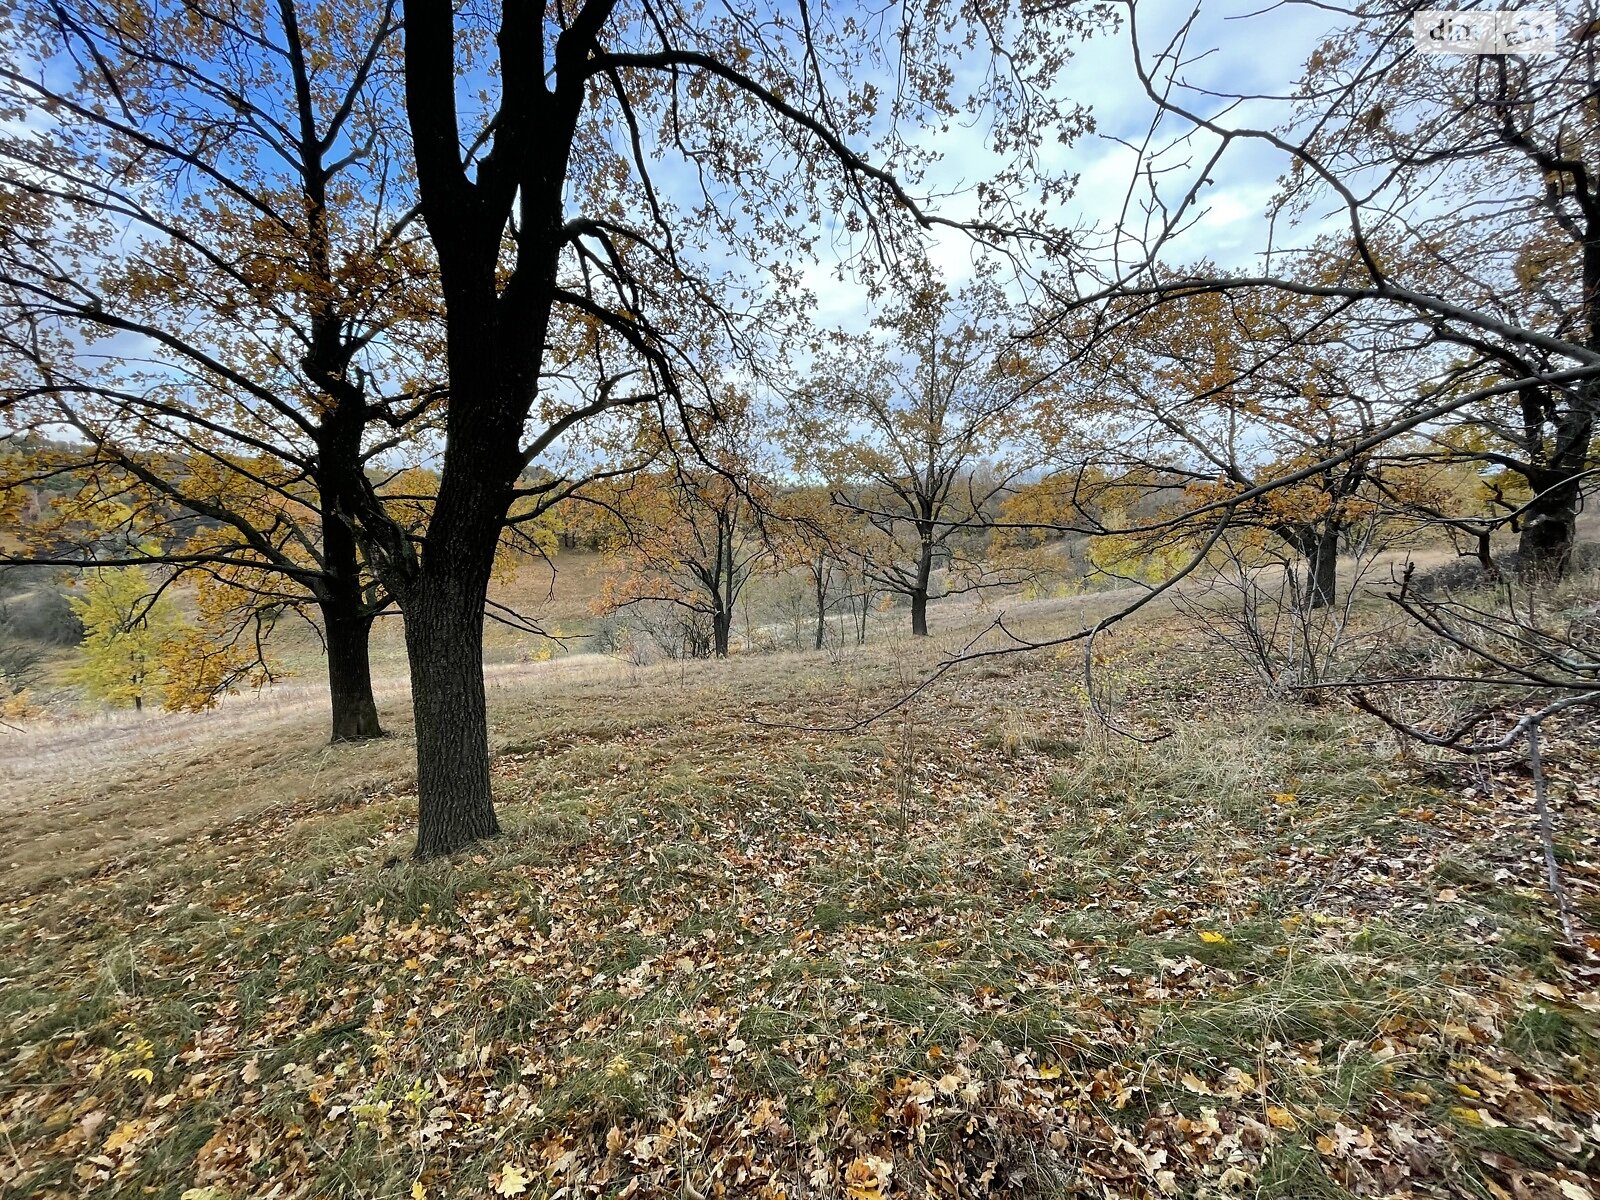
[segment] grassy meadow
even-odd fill
[[[1080,648],[1005,658],[946,675],[899,713],[860,724],[992,615],[953,602],[935,608],[936,644],[915,646],[885,625],[864,648],[639,666],[580,652],[540,663],[489,653],[495,784],[506,836],[450,861],[411,863],[410,744],[402,681],[379,688],[390,740],[330,748],[315,695],[230,702],[212,714],[53,726],[0,760],[7,828],[0,975],[0,1191],[15,1196],[311,1197],[588,1196],[1581,1197],[1595,1196],[1600,975],[1562,949],[1542,877],[1525,772],[1418,754],[1338,703],[1280,701],[1163,607],[1097,640],[1097,686],[1145,742],[1114,734],[1087,714]],[[1599,756],[1591,730],[1550,728],[1561,856],[1587,926],[1600,922]],[[1099,615],[1114,597],[1004,602],[1029,633],[1066,632]]]

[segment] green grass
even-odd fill
[[[732,1195],[815,1177],[825,1193],[858,1154],[894,1159],[896,1192],[984,1185],[1015,1196],[1083,1194],[1088,1162],[1151,1192],[1196,1196],[1331,1197],[1374,1192],[1377,1164],[1403,1161],[1386,1130],[1417,1138],[1430,1188],[1471,1181],[1453,1142],[1541,1172],[1565,1170],[1596,1086],[1573,1071],[1595,1054],[1594,1026],[1552,945],[1548,908],[1502,883],[1505,816],[1396,766],[1372,731],[1332,708],[1280,707],[1207,670],[1185,686],[1237,690],[1202,714],[1156,679],[1131,682],[1143,719],[1171,735],[1144,746],[1090,728],[1071,690],[1073,666],[1036,655],[986,679],[949,678],[920,700],[908,779],[897,729],[814,732],[898,686],[908,650],[889,648],[854,662],[788,657],[590,677],[495,695],[496,792],[506,836],[447,861],[416,865],[406,856],[414,798],[387,766],[354,788],[338,767],[295,775],[293,803],[225,813],[180,848],[147,845],[115,862],[54,863],[51,886],[18,887],[0,910],[0,1028],[11,1078],[1,1103],[14,1162],[0,1182],[25,1195],[254,1195],[276,1184],[334,1197],[484,1195],[507,1164],[526,1171],[534,1197],[567,1188],[702,1190],[713,1171]],[[1464,1086],[1503,1128],[1463,1119]],[[1122,634],[1122,652],[1142,662],[1161,648]],[[197,774],[191,803],[216,795]],[[1371,1129],[1373,1156],[1349,1150]]]

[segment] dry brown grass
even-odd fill
[[[916,701],[910,722],[848,729],[994,615],[970,603],[938,606],[931,643],[884,635],[860,653],[768,655],[640,667],[584,656],[490,670],[496,794],[508,835],[446,863],[407,863],[412,805],[403,687],[386,687],[385,717],[399,736],[375,746],[325,748],[315,692],[233,703],[206,718],[153,718],[38,731],[38,766],[12,756],[4,786],[18,865],[3,880],[0,1039],[15,1082],[0,1099],[11,1150],[0,1179],[32,1196],[307,1194],[311,1196],[479,1196],[518,1171],[535,1197],[563,1189],[667,1195],[843,1194],[845,1181],[892,1162],[895,1194],[1085,1195],[1246,1193],[1285,1200],[1373,1193],[1401,1169],[1420,1195],[1465,1194],[1484,1178],[1587,1180],[1569,1145],[1595,1087],[1568,1079],[1595,1042],[1580,983],[1552,953],[1533,866],[1504,835],[1517,803],[1415,778],[1375,732],[1338,711],[1275,703],[1158,609],[1101,640],[1101,682],[1122,721],[1172,736],[1148,746],[1110,737],[1084,715],[1078,650],[996,660],[943,679]],[[1129,597],[1104,595],[1004,605],[1028,633],[1068,632]]]

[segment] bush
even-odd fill
[[[39,587],[0,602],[0,635],[45,646],[74,646],[81,641],[84,634],[83,625],[62,591],[53,587]]]

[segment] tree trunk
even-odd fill
[[[727,658],[729,653],[730,637],[734,614],[730,607],[721,607],[713,613],[713,654],[719,658]]]
[[[916,636],[927,636],[929,632],[927,614],[928,594],[926,589],[913,591],[911,598],[912,632]]]
[[[826,574],[819,570],[814,576],[816,604],[815,650],[823,650],[826,640]]]
[[[1581,486],[1576,479],[1557,482],[1542,480],[1535,485],[1536,494],[1522,514],[1518,553],[1519,559],[1518,572],[1525,577],[1555,579],[1565,575],[1571,564]]]
[[[474,597],[461,580],[442,575],[420,580],[405,609],[406,636],[417,741],[418,837],[415,855],[419,860],[450,853],[474,841],[495,836],[500,832],[491,794],[485,693],[482,669],[483,596]]]
[[[1337,597],[1337,574],[1339,539],[1339,529],[1335,526],[1326,526],[1313,532],[1308,539],[1306,549],[1308,584],[1307,598],[1310,609],[1320,609],[1333,606]]]
[[[933,544],[924,531],[920,545],[914,586],[910,594],[912,615],[912,631],[915,636],[928,636],[927,608],[933,563]]]
[[[371,614],[333,602],[325,602],[321,606],[327,650],[331,708],[331,743],[368,740],[384,736],[373,694],[369,655],[369,639],[374,618]]]
[[[1580,383],[1564,408],[1552,404],[1545,388],[1526,388],[1521,395],[1526,445],[1532,465],[1520,470],[1534,495],[1520,516],[1519,573],[1529,578],[1559,579],[1570,569],[1584,475],[1593,465],[1591,453],[1600,412],[1600,394],[1592,382]],[[1591,344],[1600,344],[1600,307],[1595,304],[1600,292],[1600,244],[1590,243],[1585,252],[1585,301]]]

